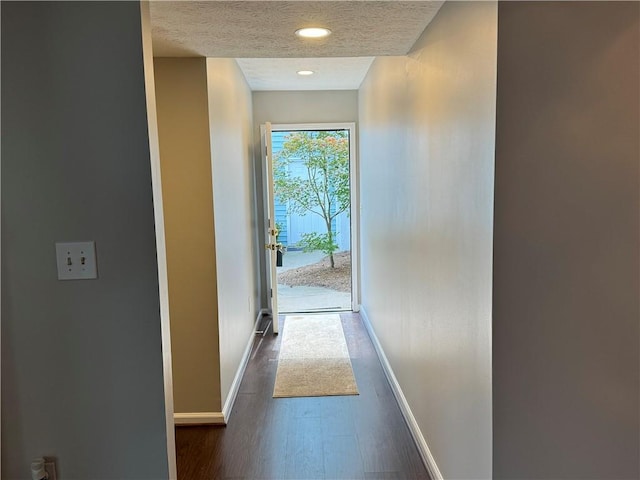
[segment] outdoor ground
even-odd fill
[[[278,273],[278,284],[290,286],[305,286],[322,287],[337,291],[350,293],[351,289],[351,259],[350,252],[340,252],[334,254],[335,268],[330,268],[330,262],[328,256],[316,263],[292,268]],[[287,253],[284,254],[286,259]]]

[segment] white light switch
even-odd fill
[[[93,279],[97,278],[97,273],[95,249],[95,242],[91,241],[87,242],[56,242],[56,251],[58,275],[58,280],[89,279]]]

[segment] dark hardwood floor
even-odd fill
[[[247,367],[231,417],[226,427],[197,426],[176,428],[178,480],[242,479],[425,479],[429,478],[382,369],[372,344],[358,314],[340,314],[360,395],[335,397],[272,398],[281,336],[273,336],[270,330],[264,337],[256,337],[250,361]]]

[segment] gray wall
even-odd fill
[[[427,444],[445,478],[491,478],[491,289],[495,120],[497,6],[495,2],[446,2],[408,56],[376,58],[360,90],[360,144],[362,305],[382,345]],[[384,418],[371,420],[384,428]]]
[[[493,324],[494,476],[503,479],[638,478],[639,338],[639,149],[640,63],[639,3],[500,2],[499,19]]]
[[[358,118],[358,92],[354,90],[340,91],[261,91],[253,92],[253,108],[255,151],[257,154],[255,160],[256,197],[258,247],[266,243],[265,238],[266,226],[265,221],[266,215],[263,186],[265,170],[262,160],[260,142],[260,126],[266,122],[286,124],[293,123],[323,123],[356,122]],[[260,270],[260,277],[263,282],[266,276],[265,248],[258,248],[258,254]],[[261,284],[261,302],[263,309],[268,305],[266,288]]]
[[[159,479],[168,477],[157,266],[141,41],[140,5],[136,2],[2,3],[2,475],[2,479],[28,478],[31,457],[46,455],[58,456],[58,479]],[[56,240],[96,240],[99,280],[58,282],[53,245]]]
[[[317,123],[340,122],[355,122],[358,116],[357,103],[358,99],[357,90],[333,91],[259,91],[253,92],[254,123],[258,126],[268,121],[272,123]]]

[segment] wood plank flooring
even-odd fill
[[[295,479],[430,479],[387,381],[372,344],[358,314],[342,313],[341,318],[360,395],[356,396],[294,398],[272,398],[281,336],[273,336],[270,330],[265,337],[256,337],[251,357],[229,422],[226,427],[199,426],[176,428],[178,480]],[[281,317],[281,331],[284,325]]]

